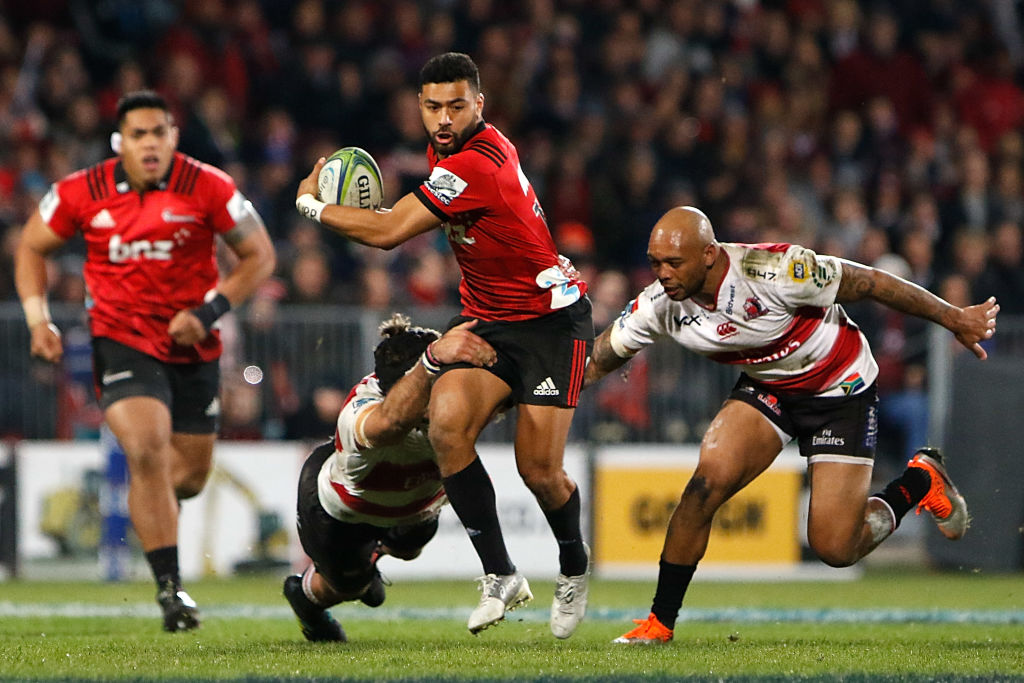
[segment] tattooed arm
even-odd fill
[[[841,281],[836,297],[837,304],[872,299],[895,310],[932,321],[950,330],[961,344],[972,351],[979,359],[986,360],[987,354],[979,342],[991,338],[995,331],[999,306],[993,296],[981,304],[962,308],[955,306],[938,297],[920,286],[883,271],[852,262],[843,260]]]
[[[584,378],[584,388],[593,384],[611,372],[625,364],[633,355],[622,357],[616,353],[610,340],[613,323],[600,334],[595,340],[592,352],[587,365]]]

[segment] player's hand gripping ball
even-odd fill
[[[325,203],[339,204],[350,207],[376,210],[380,208],[383,202],[383,189],[380,169],[370,154],[358,147],[346,147],[337,151],[328,158],[318,175],[318,199]]]

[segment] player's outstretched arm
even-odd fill
[[[493,365],[496,360],[496,352],[485,340],[470,331],[477,323],[473,320],[457,326],[448,331],[439,339],[431,343],[421,360],[388,391],[383,402],[370,407],[366,410],[365,417],[361,416],[362,434],[369,443],[364,445],[380,446],[398,442],[418,423],[424,418],[428,404],[432,382],[441,365],[464,362],[480,367]]]
[[[441,224],[440,220],[411,193],[404,196],[390,209],[369,210],[333,204],[325,204],[316,199],[318,175],[326,160],[322,157],[317,162],[308,176],[302,180],[297,190],[296,207],[301,214],[358,243],[386,250],[390,250],[414,236],[435,228]]]
[[[26,322],[31,333],[30,351],[32,355],[52,363],[58,362],[61,358],[63,351],[59,330],[51,321],[46,299],[47,283],[46,263],[47,255],[63,245],[65,240],[52,231],[36,209],[24,227],[15,254],[15,285],[26,316]]]
[[[845,260],[842,263],[842,276],[836,300],[839,304],[870,298],[901,312],[930,320],[950,330],[961,344],[970,350],[980,359],[985,360],[988,354],[979,343],[989,339],[995,334],[997,315],[1000,309],[994,297],[975,305],[962,308],[955,306],[917,285],[886,272]]]
[[[584,380],[584,389],[598,381],[606,375],[625,364],[630,357],[622,357],[615,353],[610,340],[612,327],[610,325],[596,338],[591,355],[585,371]]]

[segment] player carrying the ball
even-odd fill
[[[509,401],[519,405],[514,452],[520,474],[542,508],[558,544],[560,570],[551,609],[550,628],[557,638],[571,637],[585,613],[590,558],[581,530],[580,496],[576,484],[563,469],[563,454],[594,334],[586,285],[568,260],[558,254],[535,193],[522,170],[515,147],[502,133],[484,121],[478,70],[470,56],[450,52],[430,59],[421,70],[419,101],[422,120],[431,142],[427,151],[432,173],[416,190],[401,198],[390,211],[374,211],[320,202],[316,197],[318,174],[326,160],[320,159],[298,188],[296,205],[301,213],[362,244],[389,250],[420,233],[443,228],[460,266],[462,313],[450,322],[450,328],[473,318],[480,321],[472,331],[493,345],[498,357],[491,367],[474,367],[465,363],[441,364],[430,398],[429,431],[449,501],[462,522],[482,562],[481,600],[468,619],[468,629],[474,634],[502,620],[506,612],[533,598],[528,584],[507,553],[498,518],[493,485],[475,450],[476,439],[494,413]]]

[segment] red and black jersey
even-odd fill
[[[440,219],[461,269],[460,293],[464,315],[487,320],[523,320],[538,317],[572,304],[586,293],[586,285],[564,259],[560,259],[535,193],[522,170],[516,149],[506,137],[491,125],[483,123],[458,152],[442,160],[428,146],[428,157],[432,170],[430,177],[413,192]]]
[[[218,281],[214,236],[235,226],[245,201],[228,174],[177,152],[167,175],[157,188],[140,193],[132,190],[118,157],[74,173],[53,185],[38,206],[43,220],[57,235],[66,239],[81,231],[88,247],[84,275],[92,336],[107,337],[166,362],[185,363],[214,360],[220,356],[221,344],[217,331],[192,347],[175,345],[167,331],[171,318],[180,310],[199,306]]]

